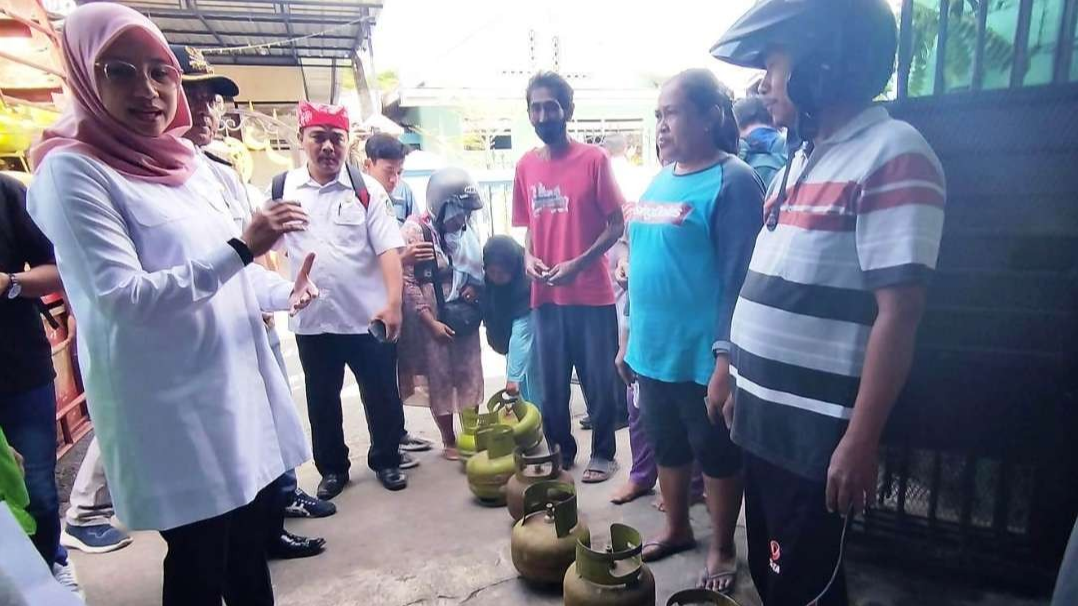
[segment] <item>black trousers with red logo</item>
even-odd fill
[[[844,518],[826,511],[825,483],[807,479],[745,452],[745,508],[749,565],[753,580],[764,606],[807,606],[827,585],[833,573],[839,554]],[[817,602],[818,606],[848,606],[845,571],[841,568],[829,591]]]

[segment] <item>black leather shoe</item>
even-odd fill
[[[324,475],[317,488],[317,498],[324,500],[331,500],[341,493],[349,480],[348,472],[343,473],[328,473]]]
[[[376,474],[378,479],[387,490],[394,491],[404,490],[407,486],[407,476],[398,468],[389,468],[376,471]]]
[[[267,559],[294,559],[311,557],[322,553],[325,548],[325,540],[321,538],[314,538],[298,536],[285,530],[281,536],[267,547]]]

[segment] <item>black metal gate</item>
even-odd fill
[[[920,128],[941,158],[948,180],[947,214],[938,270],[931,289],[911,378],[889,424],[881,457],[880,490],[875,506],[858,525],[858,538],[884,548],[872,550],[913,562],[976,574],[996,584],[1017,584],[1039,590],[1049,588],[1078,509],[1078,87],[1074,62],[1077,0],[933,0],[934,19],[925,19],[927,0],[903,2],[897,98],[890,112]],[[1010,48],[1000,49],[998,11],[1013,10],[1013,34],[1008,30]],[[932,34],[931,47],[926,60],[924,36]],[[968,61],[953,63],[955,53],[966,53]],[[929,67],[930,84],[916,73]]]

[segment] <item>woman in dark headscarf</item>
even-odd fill
[[[524,248],[510,236],[494,236],[486,243],[483,253],[486,288],[483,303],[483,316],[488,342],[494,350],[507,357],[507,378],[506,389],[511,394],[519,393],[524,399],[541,407],[543,398],[539,392],[540,384],[536,378],[536,367],[533,352],[533,328],[531,318],[530,298],[531,284],[524,272]]]

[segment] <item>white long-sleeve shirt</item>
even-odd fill
[[[286,383],[274,361],[259,310],[285,310],[292,285],[256,265],[245,266],[227,241],[237,234],[221,184],[204,164],[179,188],[127,179],[97,160],[79,154],[59,152],[47,157],[27,195],[30,214],[55,246],[57,264],[80,329],[78,343],[84,383],[118,517],[133,529],[168,529],[219,515],[251,502],[259,490],[309,457],[309,450]]]
[[[318,255],[311,272],[311,279],[319,287],[321,295],[305,311],[289,320],[290,330],[299,335],[334,334],[367,334],[370,320],[387,305],[388,300],[385,282],[378,257],[389,250],[402,248],[404,244],[393,206],[383,187],[369,175],[362,176],[370,197],[368,208],[360,204],[346,169],[342,168],[337,179],[322,186],[313,180],[306,166],[289,171],[285,184],[284,199],[298,202],[308,212],[310,223],[305,231],[286,234],[279,243],[289,256],[291,276],[295,278],[303,258],[312,251]]]

